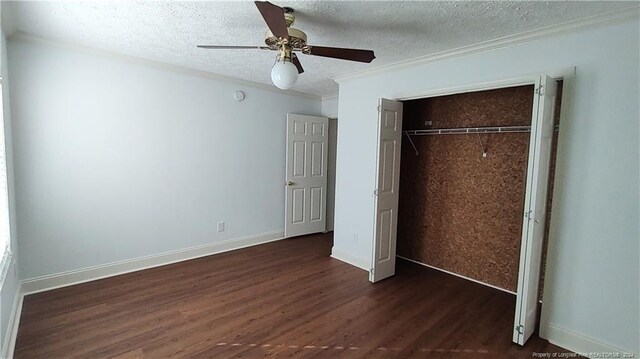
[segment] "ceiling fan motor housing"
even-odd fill
[[[298,29],[291,27],[295,20],[295,16],[290,12],[285,12],[284,15],[286,23],[289,36],[289,39],[287,43],[288,46],[295,50],[302,50],[304,46],[306,46],[307,39],[307,35],[302,31]],[[273,33],[268,29],[265,35],[265,43],[270,49],[275,50],[279,50],[282,43],[281,39],[273,35]]]

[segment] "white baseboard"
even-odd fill
[[[503,288],[499,287],[474,279],[452,272],[436,267],[420,262],[401,256],[397,255],[397,257],[410,262],[446,273],[457,277],[477,283],[486,286],[514,295],[516,295],[516,293]]]
[[[13,358],[16,341],[21,315],[24,296],[22,292],[22,287],[19,283],[14,300],[12,310],[8,322],[8,326],[6,330],[6,334],[4,340],[2,344],[1,358]]]
[[[283,230],[222,241],[200,246],[194,247],[148,256],[70,271],[25,280],[21,282],[23,293],[26,295],[81,283],[160,266],[234,250],[279,240],[284,238]]]
[[[606,353],[633,353],[632,351],[622,349],[600,341],[566,329],[551,324],[546,328],[547,340],[551,343],[574,352],[582,355],[588,358],[601,357],[615,357],[613,356],[602,356]]]
[[[331,257],[341,261],[369,272],[370,268],[370,264],[368,260],[348,253],[340,250],[333,247]]]

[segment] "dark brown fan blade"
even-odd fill
[[[297,55],[292,53],[291,62],[295,65],[297,69],[299,74],[303,73],[304,71],[304,70],[297,56],[295,56]]]
[[[263,46],[228,46],[208,45],[197,45],[198,48],[209,49],[260,49],[264,50],[265,49],[269,49],[269,47]]]
[[[367,50],[344,48],[327,47],[317,46],[308,46],[309,50],[303,52],[312,55],[353,61],[369,63],[375,58],[374,52],[371,50]]]
[[[289,39],[288,32],[284,15],[285,11],[281,8],[277,6],[266,1],[255,1],[255,4],[268,26],[271,31],[275,36],[280,38]]]

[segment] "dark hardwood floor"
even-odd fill
[[[346,358],[487,358],[514,357],[531,358],[533,352],[565,352],[534,335],[524,348],[511,343],[511,332],[515,302],[512,295],[407,262],[399,259],[396,276],[375,284],[369,283],[366,272],[329,257],[332,241],[331,234],[295,238],[36,294],[25,297],[15,352],[16,358],[158,358],[173,357],[196,358],[259,358],[263,357]]]

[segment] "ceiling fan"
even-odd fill
[[[265,34],[265,46],[232,46],[198,45],[199,48],[210,49],[257,49],[278,51],[277,60],[271,71],[271,77],[275,86],[282,89],[289,89],[296,83],[299,73],[305,72],[295,52],[299,52],[303,54],[369,63],[375,58],[374,52],[370,50],[316,46],[307,45],[307,35],[301,30],[291,27],[295,20],[294,10],[288,7],[282,8],[266,1],[255,1],[256,6],[270,29]]]

